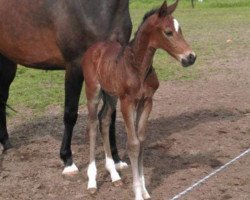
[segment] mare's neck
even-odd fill
[[[149,46],[150,41],[149,34],[149,33],[145,32],[147,31],[139,30],[134,40],[131,44],[131,49],[133,53],[133,57],[134,57],[132,65],[136,68],[138,69],[141,79],[142,80],[144,80],[147,75],[148,71],[152,65],[153,59],[156,49]]]

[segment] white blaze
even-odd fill
[[[174,26],[177,33],[179,30],[179,24],[177,20],[175,19],[172,21],[174,22]]]

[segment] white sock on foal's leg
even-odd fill
[[[140,181],[136,181],[136,183],[134,183],[133,187],[135,195],[135,200],[144,200],[142,194],[141,185]]]
[[[120,163],[116,163],[115,166],[116,170],[120,171],[124,169],[128,168],[128,164],[126,162],[120,161],[118,162]]]
[[[96,166],[95,161],[93,161],[89,164],[87,172],[88,178],[88,189],[95,189],[97,188],[96,177],[97,173],[97,169]]]
[[[145,184],[145,180],[144,176],[145,175],[141,176],[141,182],[142,186],[141,184],[142,188],[142,194],[144,199],[150,199],[151,198],[146,188]]]
[[[105,166],[106,168],[109,172],[110,173],[112,182],[114,182],[120,180],[121,180],[121,178],[116,169],[115,164],[112,158],[109,158],[106,154],[106,162]]]

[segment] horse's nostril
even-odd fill
[[[196,57],[197,56],[193,53],[191,53],[187,55],[185,59],[184,57],[181,61],[183,67],[187,67],[195,63]]]
[[[194,61],[195,63],[196,57],[195,55],[191,53],[192,54],[189,54],[188,58],[191,64],[192,63],[193,65]]]

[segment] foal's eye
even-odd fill
[[[169,30],[165,31],[164,30],[164,34],[168,37],[169,37],[173,36],[173,32]]]

